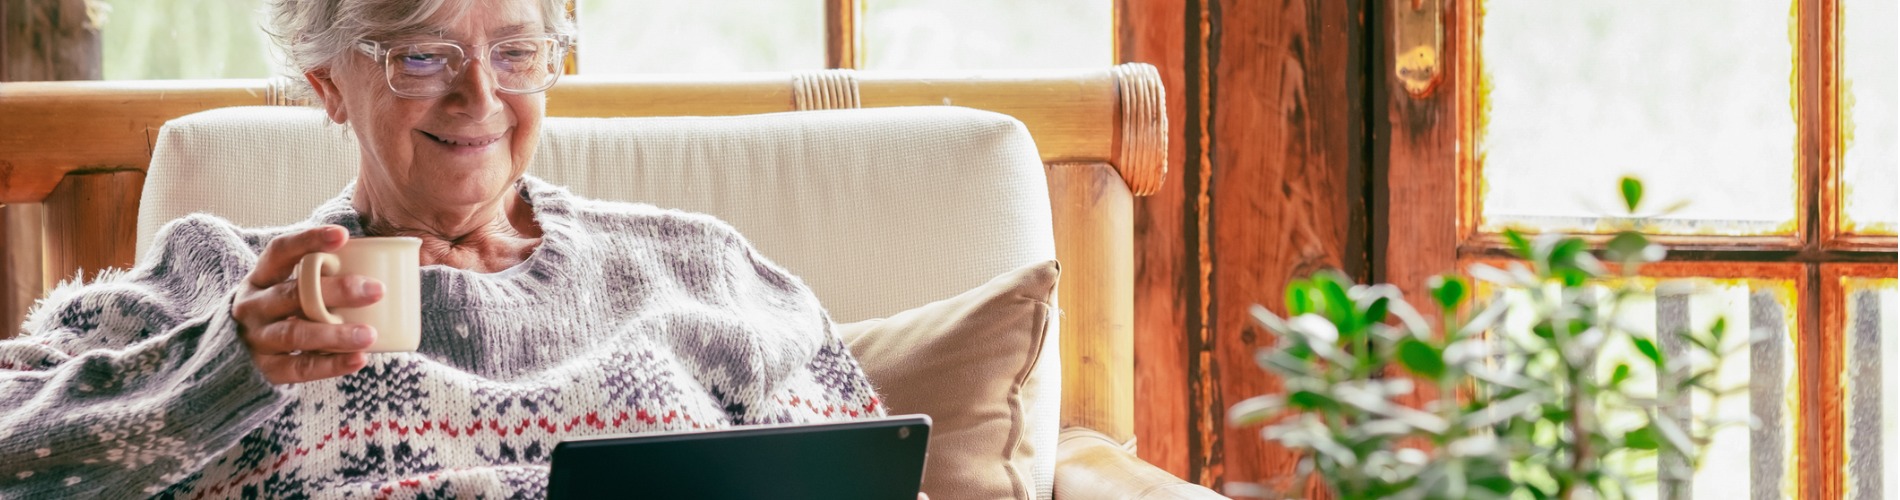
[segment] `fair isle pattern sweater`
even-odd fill
[[[582,198],[529,176],[519,185],[545,235],[528,260],[501,273],[483,274],[435,265],[422,268],[423,336],[419,353],[372,354],[368,366],[349,376],[285,386],[267,384],[238,339],[229,310],[233,295],[267,241],[276,235],[318,223],[338,224],[361,236],[362,228],[347,189],[299,227],[252,230],[201,214],[174,221],[162,231],[150,253],[136,268],[60,288],[34,310],[20,338],[0,342],[0,497],[324,498],[532,498],[544,496],[550,453],[560,439],[580,436],[845,419],[883,414],[883,407],[812,293],[801,281],[762,257],[730,227],[708,216]]]

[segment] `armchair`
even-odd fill
[[[805,279],[840,323],[884,317],[974,288],[998,273],[1052,258],[1062,262],[1057,317],[1031,374],[1044,389],[1024,392],[1020,417],[1036,463],[1025,496],[1068,498],[1219,498],[1213,492],[1180,480],[1138,459],[1124,443],[1133,441],[1132,317],[1133,283],[1132,197],[1157,190],[1165,160],[1165,118],[1158,78],[1146,65],[1125,65],[1108,70],[949,78],[839,71],[701,81],[568,79],[551,91],[543,144],[530,173],[590,197],[636,201],[714,214],[732,223],[767,255]],[[227,84],[0,84],[0,114],[27,118],[0,123],[0,202],[46,201],[49,224],[44,245],[55,265],[81,258],[75,267],[127,265],[161,223],[186,213],[207,210],[247,226],[300,221],[315,204],[334,195],[355,172],[354,138],[313,109],[226,106],[284,103],[276,83]],[[952,103],[1001,113],[942,106],[881,108]],[[670,115],[746,115],[721,117],[651,117]],[[125,205],[136,207],[135,231]]]

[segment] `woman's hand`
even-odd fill
[[[335,251],[348,240],[348,232],[339,226],[327,225],[275,237],[264,249],[255,268],[245,279],[245,287],[237,296],[231,311],[238,324],[239,337],[251,354],[254,363],[272,384],[286,384],[319,380],[354,373],[367,364],[366,350],[374,341],[377,332],[366,324],[330,324],[308,320],[302,314],[297,283],[290,279],[298,263],[307,253]],[[357,275],[340,275],[321,278],[326,308],[360,307],[375,303],[384,293],[383,285],[374,279]]]

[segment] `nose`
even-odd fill
[[[503,104],[498,94],[499,90],[494,71],[483,57],[471,56],[463,61],[464,70],[456,75],[449,94],[444,97],[447,108],[452,113],[475,120],[482,120],[501,112]]]

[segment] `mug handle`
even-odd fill
[[[317,322],[332,324],[342,324],[344,319],[329,312],[324,304],[320,279],[325,276],[335,275],[339,270],[340,262],[337,256],[329,253],[315,252],[304,256],[300,262],[298,288],[302,312],[305,317]]]

